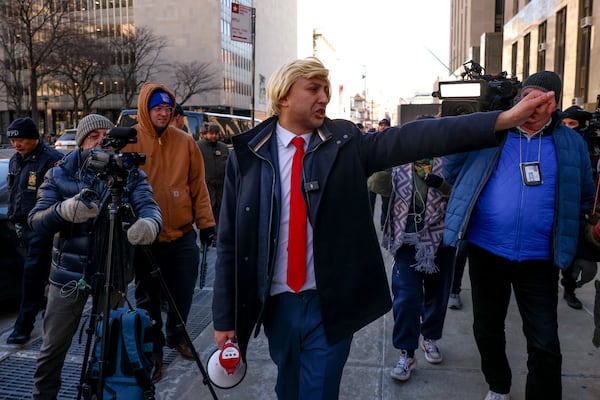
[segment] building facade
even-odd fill
[[[144,27],[163,40],[165,45],[160,54],[157,71],[149,80],[163,83],[172,88],[175,83],[173,64],[199,62],[206,66],[213,81],[207,84],[211,89],[194,95],[183,104],[186,109],[211,111],[250,116],[254,104],[255,116],[260,119],[265,118],[266,102],[266,82],[276,67],[296,57],[298,52],[297,21],[297,0],[238,0],[234,2],[256,9],[256,29],[254,55],[251,43],[231,40],[231,20],[232,0],[74,0],[69,3],[70,21],[75,21],[89,32],[95,33],[99,40],[109,40],[126,32]],[[39,83],[37,98],[38,119],[43,132],[60,132],[75,125],[81,116],[81,106],[75,107],[71,98],[65,94],[60,85],[46,78]],[[123,107],[123,102],[118,94],[110,94],[94,103],[92,111],[104,114],[114,119]],[[4,90],[0,88],[0,132],[4,132],[7,125],[15,116]],[[104,76],[94,83],[94,90],[106,90],[118,92],[121,81]],[[40,0],[43,5],[47,0]]]
[[[503,67],[522,80],[534,72],[545,70],[554,70],[563,80],[563,89],[561,107],[566,108],[574,103],[592,111],[596,110],[597,98],[600,93],[600,77],[592,73],[600,64],[599,31],[594,27],[598,24],[600,13],[600,4],[597,0],[595,9],[593,0],[516,0],[506,2],[505,11],[507,19],[504,28],[503,53]]]
[[[501,42],[493,49],[493,43],[484,37],[482,46],[482,35],[486,34],[490,37],[501,35],[503,24],[504,0],[451,0],[450,7],[450,37],[449,66],[452,71],[461,72],[463,63],[472,60],[483,65],[489,72],[494,73],[499,71],[491,72],[501,65],[492,65],[493,59],[488,60],[484,57],[480,57],[481,47],[487,48],[486,53],[490,55],[500,50]]]

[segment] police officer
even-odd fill
[[[226,144],[219,140],[221,135],[221,127],[217,124],[212,122],[207,124],[205,132],[201,140],[198,141],[198,145],[202,154],[205,170],[205,178],[210,197],[213,214],[217,224],[220,210],[225,175],[226,165],[229,154],[229,150]]]
[[[47,170],[56,164],[63,156],[60,152],[47,146],[40,138],[38,128],[33,119],[28,117],[15,119],[7,129],[7,136],[17,152],[10,158],[8,179],[9,199],[8,215],[9,219],[15,226],[18,235],[26,252],[23,275],[22,299],[18,316],[15,322],[13,331],[7,338],[7,344],[23,344],[27,342],[33,329],[37,313],[44,305],[44,292],[49,273],[51,258],[52,236],[45,237],[39,236],[32,232],[26,221],[29,212],[36,203],[36,194]]]

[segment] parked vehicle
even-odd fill
[[[54,147],[58,150],[71,150],[76,148],[76,143],[75,139],[77,131],[76,129],[66,129],[64,133],[55,141]]]
[[[204,123],[212,122],[217,124],[221,127],[222,135],[221,140],[227,144],[231,144],[231,136],[248,130],[253,127],[252,118],[243,116],[205,112],[197,112],[184,110],[184,116],[185,130],[193,136],[195,140],[199,140],[200,136],[200,131]],[[137,122],[137,109],[126,109],[121,112],[117,122],[117,126],[134,126]],[[261,120],[255,119],[255,124],[261,123]]]
[[[7,185],[7,181],[9,158],[1,158],[0,161],[0,298],[1,310],[6,311],[13,310],[18,308],[20,301],[22,289],[22,281],[24,258],[23,250],[18,246],[19,240],[17,237],[13,224],[9,222],[7,217],[9,196]]]

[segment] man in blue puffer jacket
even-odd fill
[[[556,101],[539,106],[535,113],[522,125],[509,129],[500,147],[448,156],[444,176],[455,185],[447,209],[444,240],[447,245],[456,246],[460,240],[467,240],[474,315],[474,335],[481,357],[481,367],[490,390],[485,400],[508,400],[511,386],[511,371],[505,352],[504,324],[512,288],[521,314],[528,353],[527,399],[561,399],[561,367],[562,359],[558,335],[557,310],[559,269],[567,268],[575,258],[585,258],[579,238],[585,224],[584,214],[591,212],[594,193],[592,175],[586,144],[579,134],[561,125],[556,112],[562,84],[555,72],[543,71],[532,75],[524,81],[520,96],[537,91],[554,91]]]
[[[76,141],[79,148],[71,152],[55,167],[48,171],[38,193],[36,204],[29,214],[29,223],[34,231],[41,235],[54,235],[47,308],[43,323],[43,340],[34,377],[33,399],[55,399],[60,389],[62,367],[73,336],[77,329],[91,286],[102,285],[103,276],[95,273],[102,272],[107,260],[107,243],[109,224],[107,208],[111,201],[111,194],[105,183],[88,163],[89,149],[97,148],[108,130],[114,127],[113,123],[102,115],[90,114],[78,123]],[[129,204],[137,219],[126,232],[127,240],[131,245],[148,245],[156,239],[162,226],[160,209],[153,198],[151,187],[144,172],[134,167],[129,173],[123,189],[122,204]],[[133,279],[124,266],[120,269],[115,265],[112,283],[116,291],[126,292],[127,282]],[[84,189],[92,189],[98,196],[97,202],[85,200],[81,194]],[[126,243],[114,243],[113,249],[120,248],[123,254],[127,254]]]

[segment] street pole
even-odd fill
[[[44,124],[44,134],[46,142],[50,139],[49,134],[49,130],[48,125],[49,127],[48,120],[48,107],[49,97],[47,96],[42,96],[42,100],[44,104],[44,120],[43,118]]]

